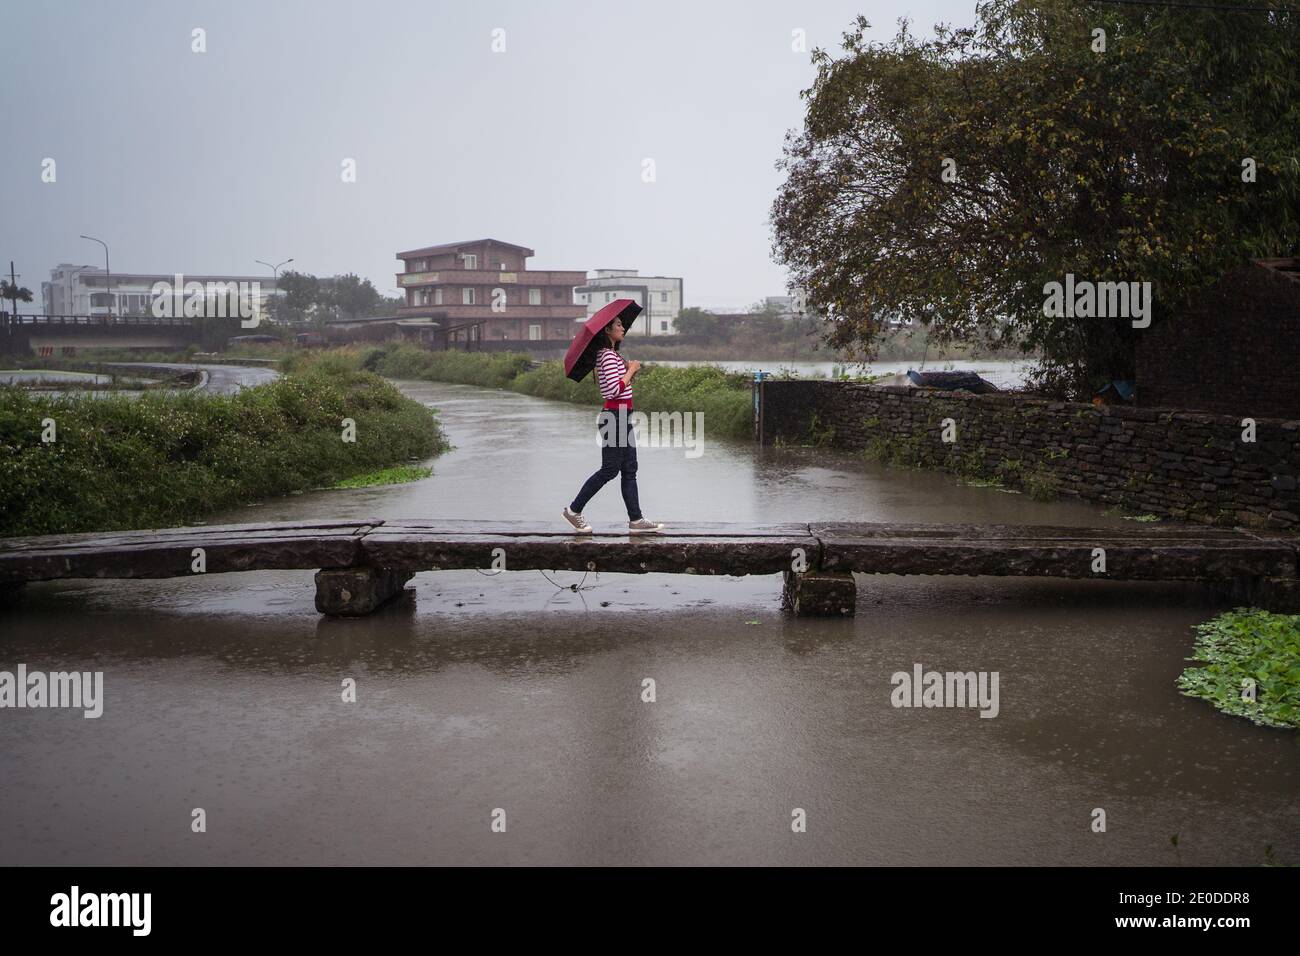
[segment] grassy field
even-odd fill
[[[434,414],[376,375],[324,359],[300,364],[296,372],[230,396],[194,394],[145,394],[135,398],[40,397],[16,388],[0,388],[0,535],[19,535],[161,527],[184,524],[226,508],[295,491],[332,486],[344,479],[440,454],[448,446]],[[346,440],[344,419],[355,422],[355,441]]]

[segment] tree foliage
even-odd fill
[[[340,314],[351,318],[372,315],[384,300],[368,279],[361,279],[353,273],[335,277],[329,283],[327,304]]]
[[[34,299],[31,290],[6,280],[0,280],[0,300],[8,300],[10,315],[18,315],[18,302],[30,302]]]
[[[890,43],[871,45],[863,17],[845,37],[842,57],[814,51],[817,77],[808,91],[804,129],[789,134],[780,166],[788,175],[773,206],[774,251],[815,306],[831,316],[831,344],[869,356],[880,339],[885,314],[901,313],[929,324],[933,341],[979,340],[1041,353],[1040,384],[1062,393],[1080,393],[1106,377],[1131,377],[1136,330],[1128,320],[1045,317],[1043,285],[1071,273],[1079,280],[1153,282],[1155,322],[1173,313],[1249,257],[1293,254],[1300,237],[1300,14],[1112,5],[1071,0],[992,0],[979,4],[974,28],[936,27],[932,39],[917,39],[905,21]],[[1243,159],[1254,160],[1254,182],[1243,181]],[[954,161],[955,182],[944,177],[945,158]],[[1105,51],[1098,51],[1098,29],[1105,30]]]
[[[369,279],[362,279],[352,273],[323,279],[309,274],[287,271],[280,276],[279,287],[285,294],[277,306],[277,321],[304,321],[311,318],[320,326],[331,318],[369,316],[388,306],[389,302],[375,288]]]

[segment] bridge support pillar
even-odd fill
[[[402,592],[405,584],[413,575],[413,571],[388,568],[357,567],[337,569],[323,569],[315,574],[316,591],[315,604],[320,613],[331,616],[362,616],[370,613]]]
[[[1266,577],[1260,578],[1246,579],[1245,585],[1238,583],[1232,597],[1245,600],[1253,605],[1269,611],[1281,613],[1300,613],[1300,578],[1289,578]]]
[[[793,611],[796,616],[853,616],[856,608],[856,586],[851,572],[810,571],[801,572],[786,570],[784,574],[783,607]]]

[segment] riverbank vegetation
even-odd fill
[[[343,479],[439,454],[447,445],[434,413],[374,374],[326,361],[302,363],[294,373],[229,396],[186,393],[95,398],[35,396],[13,387],[0,388],[0,535],[23,535],[173,526],[194,522],[213,512],[292,492],[332,486]],[[345,418],[355,422],[355,441],[346,441]]]
[[[1261,726],[1300,729],[1300,615],[1283,615],[1256,609],[1238,608],[1198,626],[1193,661],[1200,665],[1187,668],[1178,679],[1177,686],[1186,695],[1208,701],[1225,713],[1246,718]]]
[[[983,445],[962,453],[934,441],[929,435],[937,434],[937,421],[935,427],[906,437],[879,433],[868,441],[863,453],[868,459],[892,466],[942,470],[955,475],[964,483],[972,486],[1005,488],[1023,491],[1036,501],[1054,501],[1059,495],[1052,475],[1039,464],[1031,464],[1028,468],[1021,459],[1004,458],[991,464]],[[869,419],[867,423],[875,429],[880,424],[878,419]]]
[[[560,360],[535,363],[528,355],[508,353],[433,352],[406,344],[331,349],[326,355],[341,367],[368,370],[392,379],[439,381],[506,389],[537,397],[595,407],[602,403],[593,375],[576,384],[565,376]],[[661,367],[646,364],[634,385],[635,409],[644,412],[702,413],[704,426],[710,436],[745,439],[752,436],[752,395],[747,375],[727,372],[715,366]],[[291,371],[302,363],[319,362],[318,353],[299,353],[285,360],[283,367]]]

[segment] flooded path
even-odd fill
[[[538,573],[418,573],[413,597],[364,620],[323,620],[314,610],[311,572],[267,572],[160,581],[56,582],[31,586],[21,606],[0,616],[0,670],[103,670],[106,704],[99,720],[60,710],[0,710],[0,863],[95,864],[383,863],[826,864],[1263,864],[1267,845],[1282,863],[1300,863],[1300,752],[1296,734],[1254,727],[1174,690],[1197,624],[1220,610],[1203,589],[1189,585],[981,578],[861,578],[856,619],[798,621],[779,612],[779,577],[595,576]],[[641,498],[647,517],[679,525],[706,520],[766,522],[817,519],[1101,525],[1126,523],[1085,503],[1037,503],[1022,495],[960,485],[952,476],[883,468],[850,454],[819,449],[763,449],[709,438],[702,457],[688,460],[681,448],[641,450]],[[405,383],[405,392],[438,407],[455,449],[434,462],[432,478],[412,485],[307,493],[213,517],[211,523],[313,517],[453,517],[552,520],[598,462],[593,411],[505,392],[431,383]],[[999,716],[982,720],[975,708],[894,709],[890,674],[924,669],[999,672]],[[626,521],[614,483],[586,509],[597,528]],[[807,811],[807,833],[791,833],[792,809]],[[206,810],[207,833],[191,833],[192,809]],[[1094,808],[1106,810],[1107,832],[1091,832]],[[343,679],[356,680],[357,702],[341,701]],[[506,811],[507,833],[490,831],[495,809]],[[655,681],[656,702],[642,702],[644,679]]]

